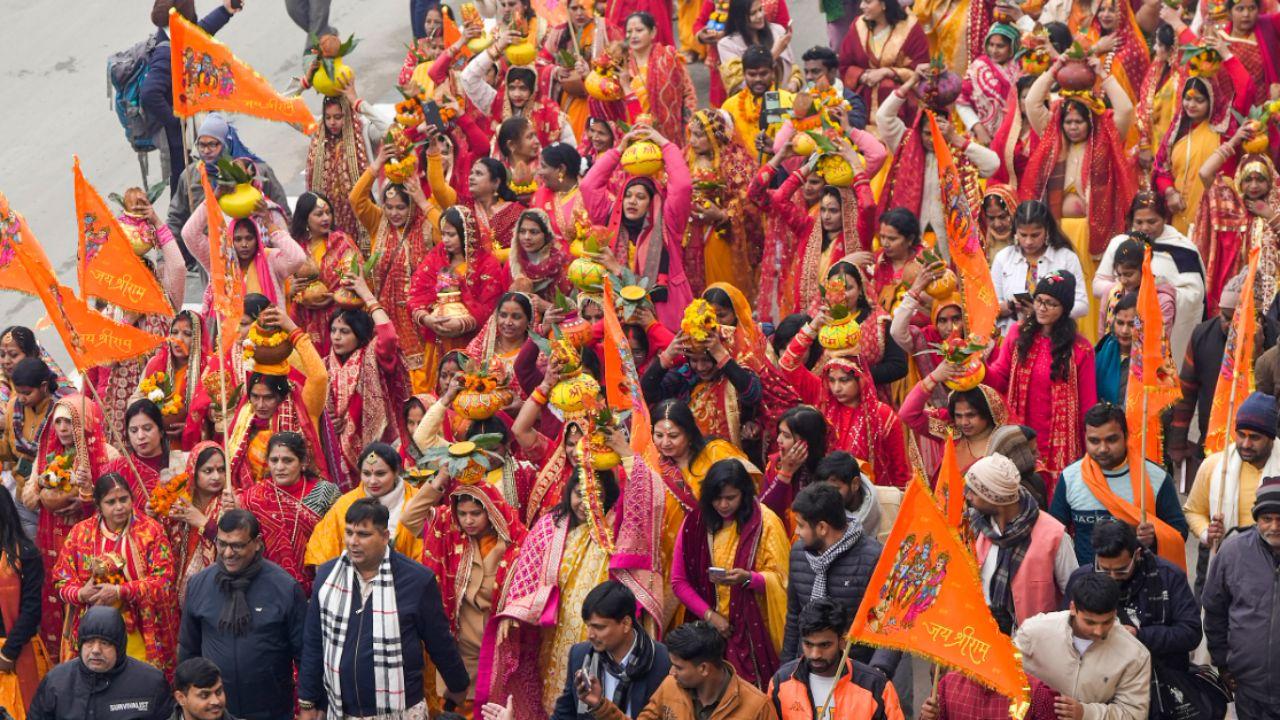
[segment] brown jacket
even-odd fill
[[[774,707],[765,693],[736,675],[726,663],[725,670],[731,674],[727,688],[708,720],[778,720]],[[642,711],[636,716],[635,720],[697,720],[692,694],[678,686],[673,676],[668,676],[658,688]],[[626,715],[613,703],[606,699],[592,712],[596,720],[628,720]]]

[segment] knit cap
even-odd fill
[[[1273,476],[1263,478],[1258,488],[1255,501],[1252,510],[1252,516],[1256,522],[1261,513],[1275,513],[1280,514],[1280,477]]]
[[[1277,434],[1277,426],[1279,419],[1276,398],[1263,392],[1255,391],[1246,398],[1236,413],[1236,430],[1250,430],[1274,439]]]
[[[1074,307],[1076,286],[1076,279],[1071,273],[1063,271],[1056,271],[1041,278],[1036,284],[1033,295],[1048,295],[1058,301],[1068,313]]]
[[[1237,307],[1242,293],[1247,271],[1237,274],[1228,281],[1223,290],[1219,302],[1219,307],[1233,309]]]
[[[966,487],[985,500],[996,505],[1008,505],[1018,502],[1020,494],[1021,478],[1017,468],[1011,460],[1001,455],[994,454],[978,459],[965,473]]]

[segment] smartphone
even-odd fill
[[[1014,297],[1017,302],[1021,304],[1032,304],[1032,295],[1029,293],[1022,292],[1024,293],[1015,293]]]
[[[422,104],[422,107],[424,120],[426,125],[435,127],[443,131],[446,129],[446,125],[440,114],[440,109],[439,104],[433,100]]]
[[[790,108],[783,107],[779,91],[769,91],[765,93],[763,100],[763,109],[760,115],[759,121],[761,129],[765,129],[772,125],[776,125],[781,124],[784,120],[787,112]]]
[[[726,578],[727,572],[725,568],[716,567],[712,567],[708,568],[708,575],[710,580],[714,583],[718,583]]]

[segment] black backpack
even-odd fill
[[[153,137],[159,131],[159,125],[145,115],[141,103],[141,91],[148,73],[148,59],[151,52],[158,47],[170,44],[167,39],[161,40],[156,33],[147,39],[109,56],[107,60],[108,94],[112,99],[112,106],[132,148],[139,153],[145,153],[156,149]]]

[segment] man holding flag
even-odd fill
[[[1078,564],[1087,565],[1094,561],[1091,537],[1092,526],[1105,519],[1115,517],[1136,526],[1141,542],[1180,567],[1185,567],[1185,538],[1188,527],[1173,483],[1164,469],[1147,459],[1144,464],[1145,483],[1133,475],[1128,453],[1129,429],[1124,408],[1103,402],[1089,409],[1084,418],[1086,456],[1065,468],[1056,487],[1049,510],[1054,517],[1072,532]]]

